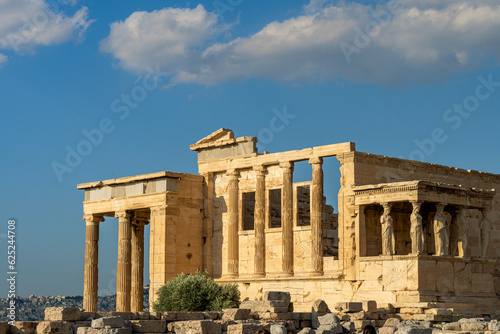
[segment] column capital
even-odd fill
[[[102,222],[104,221],[104,217],[102,215],[90,214],[84,214],[83,216],[83,220],[90,223],[97,223]]]
[[[266,171],[267,171],[267,167],[264,165],[256,165],[255,167],[254,165],[252,169],[255,171],[257,175],[263,175],[261,176],[265,175]]]
[[[382,202],[384,203],[380,203],[384,209],[385,210],[390,210],[392,207],[393,203],[389,202]]]
[[[443,210],[444,208],[447,204],[448,203],[440,202],[435,204],[437,211]]]
[[[139,227],[143,227],[149,223],[149,219],[140,217],[142,218],[135,218],[133,222],[134,225]]]
[[[309,164],[323,164],[323,158],[321,157],[311,157],[309,160]]]
[[[119,219],[122,218],[126,218],[131,219],[131,215],[130,212],[126,211],[116,211],[114,217]]]
[[[226,171],[226,176],[227,176],[231,178],[238,178],[240,174],[238,170],[235,169],[231,169]]]
[[[294,165],[294,163],[289,161],[282,161],[284,162],[280,162],[279,165],[282,168],[286,170],[289,169],[287,170],[293,171]]]

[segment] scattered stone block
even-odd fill
[[[196,320],[194,321],[185,321],[175,322],[174,325],[175,333],[178,334],[218,334],[222,333],[221,324],[215,322],[211,320]]]
[[[363,301],[362,304],[362,308],[364,312],[371,313],[377,312],[378,308],[377,307],[377,302],[373,300],[368,300],[370,301]]]
[[[72,324],[72,328],[74,333],[78,332],[77,331],[77,328],[84,327],[91,327],[92,321],[90,320],[88,321],[77,321],[73,323]]]
[[[343,332],[354,332],[355,330],[355,326],[354,322],[350,321],[349,321],[342,323],[342,327],[346,330]]]
[[[270,306],[275,308],[273,312],[288,312],[288,310],[291,299],[290,293],[286,292],[276,291],[266,291],[264,295],[264,302]],[[279,310],[276,309],[279,308]]]
[[[365,326],[370,325],[371,325],[371,321],[369,320],[356,320],[352,322],[355,324],[355,328],[358,329],[362,330]]]
[[[388,318],[384,324],[384,327],[398,327],[401,321],[399,319],[395,318]]]
[[[9,326],[9,330],[11,334],[31,334],[35,333],[36,329],[37,326],[39,322],[37,321],[15,321],[13,326]]]
[[[445,324],[442,326],[443,330],[450,331],[460,331],[461,329],[461,324],[456,322],[452,323],[449,323]]]
[[[308,327],[303,328],[300,332],[297,333],[300,334],[315,334],[315,332],[312,328]]]
[[[345,302],[341,303],[337,303],[335,307],[336,310],[348,313],[357,312],[359,312],[363,310],[363,304],[359,302]]]
[[[177,313],[175,312],[158,312],[156,316],[157,317],[156,321],[157,320],[174,321],[177,320]]]
[[[99,334],[99,329],[94,328],[90,327],[78,327],[76,331],[76,334]]]
[[[73,330],[70,322],[66,321],[40,321],[36,327],[36,333],[39,334],[73,334]]]
[[[246,334],[267,333],[265,332],[270,333],[270,325],[265,326],[267,325],[248,323],[244,323],[240,324],[233,324],[228,326],[227,330],[227,334]]]
[[[236,308],[231,308],[233,309],[228,309],[224,310],[224,313],[222,317],[222,320],[245,320],[249,319],[251,311],[250,309]]]
[[[79,308],[73,307],[49,307],[45,309],[45,316],[44,321],[77,321],[81,320],[81,312]]]
[[[498,320],[494,320],[488,323],[488,330],[491,331],[500,331],[500,322],[496,321]]]
[[[150,320],[150,314],[148,313],[150,312],[134,312],[135,317],[133,318],[136,318],[131,320]],[[152,320],[157,320],[155,319],[151,319]]]
[[[183,321],[200,320],[204,320],[205,318],[203,313],[201,312],[177,312],[176,315],[176,319],[179,321]]]
[[[438,315],[449,315],[453,314],[453,311],[451,309],[443,308],[434,308],[430,309],[426,309],[424,312],[427,314]]]
[[[93,320],[92,319],[91,327],[99,329],[106,328],[119,328],[124,326],[124,320],[120,317],[102,317],[104,318],[100,318]]]
[[[378,329],[378,334],[394,334],[397,329],[396,327],[382,327]]]
[[[402,326],[397,329],[397,334],[432,334],[433,329],[431,328],[419,328],[415,326]]]
[[[131,320],[130,322],[134,333],[162,333],[166,332],[167,326],[166,321],[162,320]]]
[[[221,319],[221,317],[222,313],[218,312],[203,312],[204,319],[214,320]]]
[[[400,308],[400,309],[399,313],[410,314],[420,314],[424,313],[422,308],[412,307],[406,307],[404,308]]]
[[[488,323],[487,323],[483,321],[476,321],[472,322],[466,322],[461,324],[461,330],[464,331],[483,331],[488,330]]]
[[[358,312],[354,313],[351,313],[350,312],[349,317],[351,321],[358,320],[362,320],[366,319],[366,320],[370,320],[372,319],[367,319],[366,315],[364,312]]]
[[[325,301],[321,299],[318,299],[314,301],[312,308],[317,313],[321,315],[331,312],[330,311]]]
[[[318,316],[318,321],[320,325],[330,325],[335,326],[340,324],[340,320],[339,317],[332,313],[330,313],[323,316]]]
[[[287,328],[285,326],[281,325],[271,325],[270,329],[270,333],[273,334],[287,334]]]
[[[80,319],[81,321],[92,320],[96,318],[96,312],[81,312],[80,315]]]
[[[251,310],[251,313],[258,313],[271,312],[275,310],[270,306],[262,301],[242,301],[240,305],[240,308],[249,309]]]
[[[100,329],[98,330],[98,334],[132,334],[132,328],[126,327],[128,328],[108,328]]]

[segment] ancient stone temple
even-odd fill
[[[380,305],[391,304],[397,307],[417,307],[427,309],[447,307],[465,312],[469,310],[489,312],[500,307],[500,259],[497,252],[500,248],[500,195],[494,190],[500,188],[500,175],[467,170],[358,152],[353,143],[343,143],[277,153],[258,153],[255,136],[235,138],[232,130],[220,129],[189,147],[198,154],[198,175],[169,172],[162,172],[81,184],[77,188],[85,190],[84,213],[86,236],[84,291],[84,308],[92,312],[97,310],[98,254],[99,226],[107,217],[118,217],[117,311],[142,311],[142,298],[144,251],[144,225],[150,223],[149,267],[150,299],[154,300],[159,287],[180,273],[193,273],[198,269],[207,270],[216,281],[238,283],[243,298],[260,299],[266,290],[290,291],[295,310],[309,310],[314,300],[320,298],[328,302],[376,300]],[[324,159],[334,156],[340,163],[341,176],[338,197],[338,213],[329,205],[324,192]],[[294,164],[307,160],[311,170],[310,182],[294,182]]]

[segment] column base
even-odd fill
[[[322,271],[312,271],[308,273],[310,277],[311,276],[323,276],[324,274],[324,272]]]
[[[279,277],[290,277],[294,276],[294,273],[292,272],[282,272],[277,275]]]

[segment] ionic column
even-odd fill
[[[318,275],[323,275],[323,229],[322,225],[323,209],[323,172],[322,168],[323,160],[321,157],[314,157],[309,160],[309,162],[312,166],[312,178],[310,206],[312,251],[312,273]]]
[[[238,199],[239,195],[238,182],[239,172],[232,170],[227,172],[228,180],[228,235],[228,262],[226,278],[234,278],[238,277],[239,255],[239,247],[238,224]]]
[[[293,245],[293,162],[284,162],[279,164],[281,166],[283,175],[282,186],[282,261],[282,275],[287,276],[293,276],[293,260],[294,256]]]
[[[123,211],[121,212],[116,212],[115,217],[119,219],[119,229],[118,252],[117,275],[117,281],[116,285],[117,289],[116,306],[116,312],[130,312],[130,306],[131,298],[130,299],[131,290],[131,220],[130,216],[127,212]]]
[[[98,252],[99,230],[99,223],[104,221],[104,217],[91,214],[87,214],[82,217],[86,222],[86,232],[85,253],[84,276],[83,308],[88,312],[97,312],[98,294]]]
[[[143,218],[141,219],[135,219],[134,223],[132,226],[132,240],[131,263],[131,312],[144,312],[143,303],[143,281],[144,259],[144,227],[148,220]]]
[[[263,166],[256,166],[254,169],[256,173],[256,187],[255,198],[254,221],[255,243],[254,268],[254,274],[261,277],[265,276],[265,180],[266,168]]]

